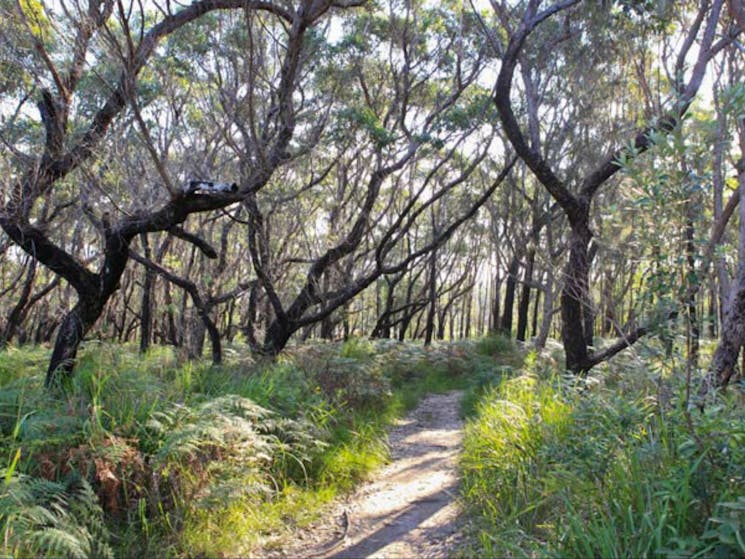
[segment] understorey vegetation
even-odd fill
[[[475,371],[491,368],[494,357],[475,352],[473,341],[424,347],[419,344],[350,339],[347,343],[309,343],[293,347],[274,363],[245,358],[245,347],[226,347],[226,364],[217,367],[205,362],[178,363],[171,350],[156,347],[143,357],[134,348],[92,342],[84,346],[76,382],[63,398],[43,390],[43,367],[49,350],[8,348],[0,358],[0,447],[4,449],[0,490],[0,555],[14,557],[145,557],[244,556],[278,541],[293,529],[316,518],[323,504],[351,488],[387,460],[386,429],[394,419],[415,405],[422,393],[466,387]],[[500,343],[502,354],[513,354],[509,343]]]
[[[499,371],[481,385],[476,405],[470,407],[462,466],[464,477],[463,495],[473,519],[470,546],[462,552],[465,556],[494,557],[617,557],[654,558],[739,557],[745,555],[745,395],[739,386],[719,395],[704,411],[692,405],[681,356],[666,356],[664,347],[649,343],[584,378],[563,374],[551,354],[528,353],[520,366]]]
[[[0,556],[109,557],[247,555],[309,520],[338,492],[348,490],[386,459],[385,427],[427,392],[462,387],[469,424],[463,463],[465,500],[474,522],[468,556],[744,557],[742,373],[745,333],[745,0],[191,0],[187,2],[118,0],[0,0]]]

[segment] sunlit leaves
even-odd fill
[[[395,135],[381,124],[379,120],[370,107],[362,108],[349,108],[341,110],[339,114],[340,118],[360,127],[371,139],[375,145],[379,148],[385,147],[395,140]]]

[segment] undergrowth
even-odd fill
[[[389,423],[413,406],[427,392],[464,388],[493,364],[493,358],[476,351],[474,342],[442,344],[427,348],[417,344],[353,339],[344,343],[308,343],[291,348],[273,362],[253,361],[242,347],[226,348],[227,365],[215,367],[202,362],[178,363],[170,350],[156,347],[143,357],[131,348],[90,342],[81,354],[71,388],[65,397],[54,397],[42,389],[46,350],[9,348],[0,355],[0,442],[4,450],[0,483],[0,556],[125,557],[245,556],[297,526],[310,522],[337,493],[347,491],[389,458],[385,435]]]
[[[630,356],[615,360],[584,379],[559,374],[557,365],[529,354],[521,367],[483,383],[474,416],[467,425],[463,463],[465,501],[473,516],[473,543],[466,555],[484,557],[632,557],[636,558],[745,557],[745,412],[741,396],[732,390],[702,412],[690,412],[686,403],[685,375],[676,364],[646,355],[641,360]]]

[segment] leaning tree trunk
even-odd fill
[[[275,319],[272,322],[266,332],[263,345],[258,349],[258,353],[270,356],[276,356],[288,343],[294,331],[286,321]]]
[[[68,381],[73,369],[79,347],[85,335],[100,317],[106,301],[99,299],[96,293],[80,295],[78,302],[65,316],[58,330],[53,351],[46,374],[45,386],[49,388],[61,385]]]
[[[392,278],[385,277],[386,287],[385,302],[383,307],[379,314],[375,325],[370,336],[372,338],[380,338],[387,339],[391,337],[391,330],[393,318],[395,299],[395,288],[399,282],[403,279],[404,274],[400,274]]]
[[[745,263],[741,261],[735,280],[732,284],[730,299],[726,308],[719,342],[714,354],[705,386],[703,392],[714,386],[725,387],[737,372],[737,361],[740,350],[745,342]]]
[[[0,340],[0,349],[4,348],[12,339],[21,323],[25,315],[25,311],[28,305],[36,274],[36,260],[31,258],[22,290],[19,299],[9,315],[7,321],[4,331]]]
[[[109,299],[119,288],[121,278],[126,268],[129,246],[132,237],[125,237],[110,230],[106,224],[105,258],[100,273],[95,274],[81,268],[76,277],[76,290],[78,297],[77,303],[67,314],[61,323],[47,371],[45,383],[47,389],[62,386],[68,381],[73,370],[78,349],[84,337],[100,317]]]

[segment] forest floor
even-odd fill
[[[458,488],[459,484],[457,461],[462,447],[463,421],[460,416],[461,391],[429,395],[405,418],[399,421],[389,434],[391,463],[374,474],[372,479],[360,486],[356,491],[334,503],[319,521],[273,542],[259,554],[268,557],[293,557],[339,559],[378,557],[393,558],[443,558],[451,556],[462,539]]]

